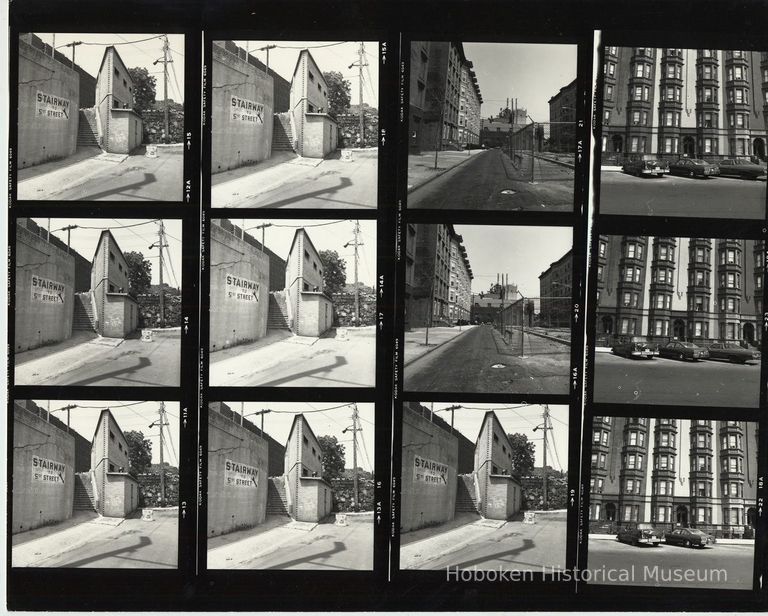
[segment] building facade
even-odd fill
[[[493,411],[488,411],[485,416],[476,441],[473,473],[478,511],[484,518],[507,520],[520,510],[522,499],[522,491],[520,479],[516,476],[512,456],[512,446],[504,428]]]
[[[571,83],[561,88],[558,93],[549,100],[549,117],[550,121],[549,134],[549,145],[548,150],[552,152],[575,152],[576,148],[575,134],[576,118],[577,82],[575,78]]]
[[[412,305],[415,281],[416,259],[416,250],[418,225],[411,223],[406,223],[405,228],[406,233],[404,245],[405,265],[404,298],[404,326],[406,330],[410,330],[412,326],[412,316],[410,312]]]
[[[118,244],[109,230],[104,230],[101,234],[92,261],[90,299],[95,317],[95,330],[101,335],[107,337],[124,338],[137,328],[139,315],[138,302],[129,292],[128,264]]]
[[[295,521],[318,522],[330,514],[332,510],[333,494],[332,487],[322,478],[322,451],[318,440],[303,414],[297,414],[294,418],[285,448],[285,481],[288,513]]]
[[[549,327],[567,327],[570,323],[572,300],[573,268],[573,261],[572,250],[569,250],[566,254],[551,264],[549,268],[539,276],[540,296],[539,323]]]
[[[105,50],[96,80],[96,92],[95,119],[98,130],[99,144],[103,150],[112,153],[129,154],[143,142],[143,122],[140,115],[134,109],[134,83],[126,66],[114,46],[109,46]],[[87,113],[80,116],[81,123],[87,118]]]
[[[763,308],[762,303],[764,244],[763,240],[748,240],[600,235],[598,242],[597,269],[597,336],[608,337],[618,335],[646,335],[662,340],[675,339],[694,342],[739,341],[747,345],[759,345],[761,338],[760,316]]]
[[[450,237],[450,281],[448,305],[448,316],[451,322],[468,321],[470,317],[472,302],[471,284],[473,276],[467,255],[466,249],[463,245],[463,238],[457,234]]]
[[[702,158],[714,162],[726,157],[751,157],[766,161],[766,127],[768,123],[768,53],[742,50],[682,49],[605,47],[602,134],[603,163],[620,162],[628,157],[650,154],[671,161],[681,157]]]
[[[323,158],[338,148],[338,125],[335,119],[329,115],[328,85],[319,67],[309,51],[304,49],[299,54],[291,81],[290,98],[290,123],[293,139],[294,151],[302,157]]]
[[[333,301],[324,293],[323,264],[319,254],[304,228],[296,229],[287,261],[285,273],[285,287],[287,315],[290,329],[296,334],[302,336],[319,336],[333,325]]]
[[[411,62],[409,108],[410,148],[416,151],[463,147],[476,142],[475,135],[479,133],[480,106],[482,99],[472,65],[466,58],[461,42],[412,41],[411,46]]]
[[[590,519],[594,524],[652,522],[660,526],[693,526],[709,532],[753,536],[748,529],[754,528],[756,520],[758,427],[756,422],[623,417],[595,417],[592,426],[592,443],[590,489]]]
[[[415,253],[412,283],[406,309],[410,326],[423,327],[440,324],[452,324],[459,318],[469,318],[471,307],[471,293],[470,288],[472,273],[462,242],[461,236],[457,235],[452,225],[440,224],[417,224],[412,238],[415,243]],[[453,255],[455,270],[451,269]],[[458,317],[459,313],[467,316]]]

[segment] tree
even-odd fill
[[[531,474],[534,468],[535,460],[535,446],[533,442],[529,441],[527,435],[516,433],[507,435],[510,441],[512,448],[512,463],[514,471],[521,476],[527,476]]]
[[[333,250],[321,250],[319,254],[323,267],[323,274],[324,290],[329,296],[343,291],[346,283],[346,261],[340,258],[337,252]]]
[[[324,435],[317,438],[322,452],[322,457],[323,479],[330,481],[331,479],[340,478],[344,476],[345,456],[345,448],[343,444],[340,444],[335,436]]]
[[[342,73],[335,71],[323,72],[323,74],[328,86],[329,113],[335,116],[348,112],[351,100],[351,83],[343,78]]]
[[[156,93],[156,78],[150,74],[146,68],[139,67],[127,69],[133,82],[133,90],[134,100],[133,109],[140,113],[143,110],[152,108],[155,101]]]
[[[148,292],[151,285],[151,264],[149,260],[145,259],[141,252],[126,252],[124,254],[128,267],[129,292],[136,295]]]
[[[129,467],[129,473],[134,476],[143,473],[151,467],[152,449],[152,445],[150,441],[146,439],[141,431],[128,431],[124,433],[128,445]]]

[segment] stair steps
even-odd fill
[[[289,117],[289,113],[285,112],[273,115],[273,127],[272,152],[283,151],[293,152],[293,137]]]
[[[76,293],[74,299],[73,323],[72,327],[73,331],[95,331],[95,318],[91,300],[90,293],[87,292],[83,293]]]
[[[287,500],[285,489],[285,484],[283,475],[278,477],[269,477],[268,482],[267,504],[266,511],[267,515],[278,515],[289,516]]]
[[[79,116],[77,142],[77,147],[100,147],[98,135],[98,128],[96,118],[96,113],[95,108],[79,109]]]
[[[466,475],[459,475],[457,478],[457,493],[455,509],[455,513],[478,513],[477,502],[475,496],[474,477],[471,473]]]
[[[269,296],[267,326],[267,329],[282,329],[289,330],[286,302],[284,292],[270,292]]]
[[[90,478],[90,474],[87,472],[75,474],[74,495],[73,510],[96,511],[94,500],[93,491]]]

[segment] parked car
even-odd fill
[[[682,545],[686,547],[704,547],[708,545],[714,545],[716,541],[715,537],[697,529],[686,527],[679,527],[664,533],[664,539],[667,544],[676,545]]]
[[[623,173],[636,175],[640,177],[645,176],[655,176],[660,177],[669,172],[669,165],[665,160],[637,160],[625,162],[622,168]]]
[[[733,363],[739,363],[743,364],[751,360],[759,360],[761,355],[759,351],[744,348],[737,344],[732,342],[725,342],[723,343],[716,343],[712,344],[707,347],[710,359],[722,359],[727,360]]]
[[[662,538],[662,533],[649,523],[638,523],[635,527],[629,526],[625,526],[619,529],[617,536],[618,541],[634,545],[646,544],[656,546],[660,545]]]
[[[672,341],[667,344],[659,348],[659,355],[662,357],[678,359],[682,360],[689,359],[696,361],[702,359],[707,359],[709,356],[708,350],[697,345],[689,342]]]
[[[759,178],[765,178],[768,173],[768,171],[764,165],[754,163],[745,158],[731,158],[719,161],[718,166],[720,170],[720,175],[727,176],[733,176],[746,179],[755,180]]]
[[[669,173],[675,175],[681,175],[691,177],[700,177],[707,178],[707,177],[719,175],[720,171],[718,166],[699,159],[682,158],[677,161],[669,164]]]
[[[648,342],[643,336],[632,336],[624,340],[617,342],[611,349],[614,354],[631,358],[644,358],[651,359],[659,354],[658,345]]]

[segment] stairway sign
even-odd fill
[[[65,120],[69,120],[70,114],[70,100],[65,98],[43,92],[39,90],[36,93],[36,116],[41,118]]]
[[[243,99],[237,96],[231,96],[231,112],[230,119],[234,121],[252,124],[264,124],[264,105],[251,100]]]
[[[260,283],[244,278],[227,273],[225,276],[225,282],[226,298],[242,302],[253,302],[258,303],[259,299]]]
[[[65,484],[66,470],[66,465],[63,463],[43,458],[33,455],[32,458],[32,477],[33,481],[37,481],[49,484]]]
[[[244,488],[258,488],[259,470],[255,467],[250,465],[239,463],[226,459],[225,462],[225,485],[233,487]]]
[[[442,487],[447,486],[447,482],[448,466],[433,460],[426,459],[416,455],[414,458],[414,481],[421,482]]]
[[[43,278],[33,274],[31,280],[31,298],[33,302],[52,304],[64,304],[64,297],[65,287],[63,283]]]

